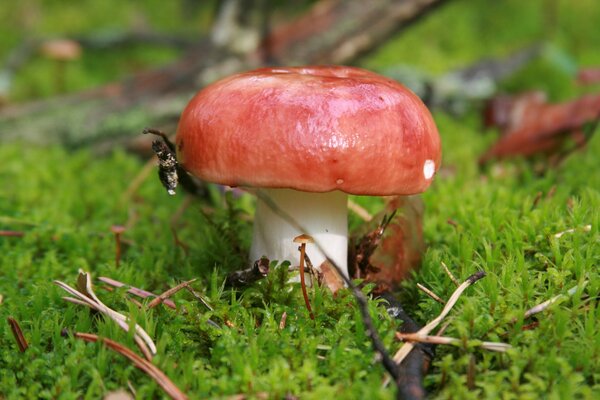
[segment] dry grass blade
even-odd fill
[[[460,286],[460,282],[456,279],[452,273],[444,262],[441,262],[441,265],[444,270],[451,280],[457,287]]]
[[[127,287],[127,293],[135,295],[144,299],[149,298],[154,298],[158,296],[151,292],[138,288],[132,286],[116,280],[106,277],[100,277],[97,279],[111,286],[118,288]],[[163,304],[173,309],[177,309],[175,303],[169,299],[164,299]]]
[[[75,297],[65,297],[64,299],[75,304],[87,306],[107,316],[117,323],[123,330],[129,332],[129,318],[111,309],[100,301],[92,290],[90,275],[88,273],[80,272],[77,283],[78,291],[65,283],[60,281],[54,281],[54,283],[70,294]],[[150,360],[157,351],[156,346],[151,338],[140,325],[136,324],[134,326],[135,333],[134,340],[146,358]]]
[[[157,383],[172,399],[183,400],[188,398],[161,370],[149,361],[140,357],[130,349],[119,343],[93,334],[74,332],[74,337],[90,342],[100,342],[115,351],[124,356],[134,363],[135,366],[143,371],[157,382]]]
[[[23,334],[19,324],[16,319],[12,317],[8,317],[7,320],[11,328],[11,330],[14,336],[20,351],[24,352],[28,349],[28,344]]]
[[[533,315],[541,312],[548,308],[551,305],[563,298],[565,298],[568,296],[560,294],[550,299],[531,308],[524,313],[524,318],[528,318]],[[567,295],[571,296],[578,290],[580,286],[578,285],[568,290]],[[582,288],[587,285],[588,281],[584,281],[581,285]]]
[[[479,271],[471,276],[457,288],[448,300],[440,315],[419,330],[416,334],[421,335],[428,335],[437,326],[438,326],[447,315],[456,303],[459,298],[466,289],[474,283],[485,276],[485,271]],[[393,358],[396,363],[399,365],[415,346],[411,343],[405,343],[396,353]]]
[[[417,288],[424,292],[427,295],[437,302],[441,304],[445,304],[445,301],[442,299],[429,289],[427,288],[423,285],[419,283],[416,284]]]
[[[188,281],[180,283],[180,284],[164,292],[151,301],[146,308],[150,309],[155,307],[174,294],[193,283],[197,279],[193,279]]]
[[[461,339],[443,336],[437,336],[423,335],[415,333],[403,333],[397,332],[395,337],[400,340],[410,342],[414,342],[438,344],[449,345],[462,344]],[[511,345],[497,342],[479,342],[478,346],[487,350],[499,352],[505,352],[512,347]]]

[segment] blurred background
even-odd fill
[[[125,136],[139,132],[140,127],[151,125],[173,132],[179,111],[194,92],[214,79],[237,71],[265,65],[302,64],[352,64],[377,71],[407,84],[433,108],[454,115],[463,115],[473,109],[481,110],[483,103],[499,93],[519,93],[535,89],[542,91],[549,101],[566,100],[598,89],[577,79],[581,69],[600,65],[600,31],[596,23],[600,20],[600,6],[595,0],[534,0],[526,2],[511,0],[491,2],[483,0],[378,0],[370,2],[331,0],[312,1],[238,0],[210,1],[94,1],[25,0],[17,2],[5,2],[0,9],[0,140],[26,140],[41,144],[59,142],[68,146],[98,144],[98,148],[109,148]],[[43,99],[56,101],[33,107],[26,104]]]

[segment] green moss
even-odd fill
[[[147,178],[132,195],[127,190],[144,165],[138,158],[119,150],[101,159],[88,150],[72,152],[59,147],[33,148],[18,144],[0,145],[0,230],[22,231],[25,236],[0,238],[0,398],[97,398],[130,382],[140,398],[162,397],[161,388],[124,358],[105,348],[60,335],[62,330],[97,333],[136,348],[132,338],[101,317],[61,299],[65,294],[51,282],[56,278],[73,285],[78,269],[90,271],[94,277],[107,276],[159,293],[181,281],[198,277],[194,287],[213,305],[211,311],[185,290],[174,296],[178,309],[139,309],[125,298],[124,290],[109,292],[97,285],[97,293],[109,306],[129,314],[155,338],[160,352],[154,361],[190,398],[223,397],[243,392],[256,397],[263,392],[280,399],[289,393],[305,398],[394,398],[393,388],[380,385],[384,370],[375,360],[352,295],[343,291],[335,298],[320,288],[314,294],[315,322],[309,319],[297,284],[287,284],[285,267],[273,265],[269,278],[237,294],[221,288],[226,272],[242,267],[249,243],[252,197],[214,197],[212,202],[196,200],[183,210],[176,225],[178,238],[188,249],[175,245],[170,223],[185,201],[183,194],[169,198],[154,177]],[[439,314],[441,306],[414,289],[417,281],[446,298],[455,288],[439,267],[443,260],[461,280],[481,268],[489,274],[460,298],[445,334],[463,339],[461,346],[440,346],[425,385],[433,398],[596,398],[600,390],[600,310],[596,302],[600,287],[600,176],[597,172],[600,137],[596,135],[585,150],[573,154],[559,167],[539,177],[524,160],[505,161],[482,171],[476,165],[477,157],[495,138],[481,132],[479,117],[474,112],[459,119],[436,112],[444,148],[444,167],[425,197],[424,233],[428,246],[422,268],[400,293],[408,310],[424,323]],[[570,81],[574,66],[598,63],[600,34],[595,25],[600,9],[593,0],[550,2],[560,11],[554,16],[540,1],[514,2],[454,1],[390,42],[363,64],[374,69],[408,62],[436,74],[491,54],[502,55],[539,39],[550,42],[552,51],[504,83],[505,90],[546,89],[556,101],[585,92]],[[59,13],[60,2],[51,2],[36,34],[93,32],[96,25],[124,26],[137,7],[129,2],[108,16],[105,2],[84,2],[88,12],[71,5]],[[122,64],[118,71],[153,58],[154,51],[117,52],[116,57],[93,70],[94,56],[69,67],[70,90],[119,77],[110,65]],[[52,65],[34,62],[19,77],[22,96],[52,95]],[[371,300],[371,313],[388,349],[398,348],[393,336],[396,324]],[[112,224],[128,225],[124,238],[127,244],[120,267],[115,268]],[[10,315],[19,321],[31,348],[20,354],[5,319]],[[509,342],[514,348],[504,355],[477,349],[476,340]],[[564,296],[536,318],[523,319],[524,310],[559,295]],[[177,16],[173,3],[157,2],[147,17],[153,21],[161,15]],[[375,213],[381,206],[381,200],[361,197],[356,200]],[[9,7],[0,9],[1,21],[17,18],[23,11]],[[14,45],[21,36],[14,33],[1,37],[2,46]],[[466,388],[467,377],[474,372],[474,388]],[[284,330],[278,328],[284,311],[288,315]],[[163,28],[177,30],[176,22],[168,21]],[[576,285],[580,288],[570,297],[566,292]],[[71,21],[75,13],[88,22]],[[554,234],[574,229],[558,238]]]

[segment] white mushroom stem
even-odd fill
[[[271,200],[276,207],[284,212],[307,231],[301,232],[289,223],[259,196],[255,216],[253,232],[253,241],[250,253],[251,262],[265,256],[271,260],[288,261],[297,266],[299,262],[298,244],[293,242],[294,238],[301,234],[307,234],[313,237],[315,244],[308,244],[306,252],[314,267],[318,268],[327,258],[319,249],[316,243],[324,250],[329,258],[348,276],[347,261],[348,232],[347,217],[347,194],[339,191],[324,193],[314,193],[304,192],[288,189],[262,189],[263,195]]]

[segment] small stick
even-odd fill
[[[106,338],[102,338],[93,334],[76,332],[72,335],[76,338],[89,342],[100,342],[110,349],[115,351],[132,361],[135,366],[143,371],[149,376],[154,379],[159,386],[173,399],[180,400],[185,400],[188,398],[162,371],[151,362],[139,356],[130,349],[120,343],[114,341]]]
[[[460,339],[450,337],[434,335],[423,335],[416,333],[406,333],[396,332],[396,338],[403,341],[448,345],[454,345],[463,343]],[[483,341],[478,344],[479,347],[488,350],[498,352],[505,352],[512,347],[511,345],[497,342],[487,342]]]
[[[485,271],[479,271],[472,275],[456,289],[449,299],[442,311],[438,316],[418,331],[417,333],[423,335],[429,334],[435,327],[439,325],[456,303],[465,290],[474,283],[485,276]],[[399,365],[410,352],[414,346],[412,343],[405,343],[396,353],[393,358],[396,363]]]
[[[112,225],[111,228],[111,232],[113,232],[115,236],[115,264],[118,269],[118,266],[119,268],[122,251],[121,238],[122,233],[125,232],[125,227],[120,225]]]
[[[357,203],[350,199],[348,199],[347,204],[348,209],[350,210],[360,217],[363,221],[368,222],[370,222],[373,218],[373,216],[364,208]]]
[[[578,230],[577,228],[573,228],[560,232],[559,232],[553,235],[557,239],[561,237],[565,234],[568,233],[572,233]],[[589,224],[584,226],[580,229],[584,232],[590,232],[592,226]]]
[[[196,278],[188,281],[183,282],[159,295],[148,304],[147,309],[151,309],[162,303],[165,300],[185,287],[189,286],[192,283],[197,280]]]
[[[550,299],[531,308],[525,312],[524,317],[525,319],[535,314],[539,313],[543,311],[556,302],[562,298],[567,296],[560,294]],[[571,296],[579,289],[579,285],[578,285],[568,290],[567,295]],[[582,284],[583,287],[589,282],[585,280]]]
[[[307,308],[311,319],[314,320],[314,315],[311,307],[306,288],[305,279],[305,273],[304,269],[305,255],[306,243],[311,243],[315,241],[308,235],[304,234],[296,237],[294,240],[295,243],[301,243],[299,248],[300,252],[300,267],[299,265],[301,285],[304,300]]]
[[[107,277],[99,277],[98,280],[116,288],[120,288],[125,286],[128,287],[127,293],[129,293],[145,299],[149,297],[157,297],[157,295],[148,291],[134,287]],[[175,303],[169,299],[165,299],[163,302],[164,305],[169,307],[175,310],[176,306]]]
[[[446,273],[455,285],[456,287],[460,286],[460,284],[458,280],[457,280],[444,262],[442,260],[441,265],[442,267]]]
[[[28,343],[23,334],[19,324],[15,318],[9,316],[7,319],[20,351],[22,353],[26,351],[28,347]]]
[[[442,299],[429,289],[419,283],[417,283],[417,288],[424,292],[426,294],[430,297],[436,301],[441,304],[445,304],[445,301]]]

